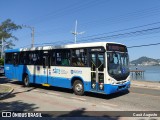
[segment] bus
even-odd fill
[[[109,94],[129,89],[130,87],[129,57],[127,49],[125,45],[119,43],[109,42],[94,42],[90,43],[86,43],[72,44],[56,46],[46,46],[27,48],[11,49],[5,50],[5,75],[8,79],[20,81],[24,83],[24,86],[28,86],[32,83],[38,84],[42,84],[44,86],[52,86],[73,89],[73,92],[77,95],[82,95],[86,92],[92,92],[96,93]]]

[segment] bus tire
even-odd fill
[[[76,95],[78,95],[82,96],[84,93],[84,87],[83,83],[79,80],[75,80],[74,84],[73,85],[73,90]]]
[[[23,80],[24,84],[25,87],[29,87],[29,83],[30,85],[29,80],[29,76],[27,75],[26,74]]]

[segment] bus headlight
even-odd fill
[[[113,79],[109,79],[109,80],[111,84],[115,84],[115,81]]]
[[[95,88],[96,84],[93,83],[92,86],[92,88]]]
[[[99,88],[102,90],[104,86],[104,84],[103,83],[99,83]]]
[[[111,80],[111,84],[115,84],[114,80]]]

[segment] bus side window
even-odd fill
[[[18,53],[14,53],[13,56],[13,63],[14,65],[18,65]]]
[[[62,60],[61,59],[61,52],[57,52],[56,55],[56,65],[61,65]]]
[[[33,63],[33,58],[32,53],[29,53],[29,65],[32,65]]]
[[[70,50],[66,50],[62,51],[62,65],[66,66],[70,65]]]
[[[72,64],[73,66],[77,66],[77,58],[76,57],[72,57]]]
[[[23,64],[27,64],[25,63],[26,61],[26,53],[22,52],[21,52],[19,56],[19,63],[23,65]]]
[[[87,49],[74,49],[72,52],[72,65],[75,66],[83,66],[87,65]]]
[[[72,64],[73,66],[77,66],[78,57],[77,56],[74,50],[72,53]]]
[[[51,65],[55,65],[56,55],[55,56],[55,51],[53,51],[51,55]]]
[[[57,52],[56,53],[56,65],[58,65],[69,66],[70,64],[70,50],[61,50]],[[51,58],[54,59],[54,58],[55,57]]]
[[[69,63],[68,59],[63,59],[62,61],[62,65],[69,65]]]
[[[13,53],[6,53],[5,58],[5,63],[8,64],[12,64],[12,57]]]

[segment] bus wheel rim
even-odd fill
[[[27,78],[26,77],[24,81],[26,85],[28,82]]]
[[[82,91],[82,85],[81,84],[77,84],[75,87],[76,91],[78,92]]]

